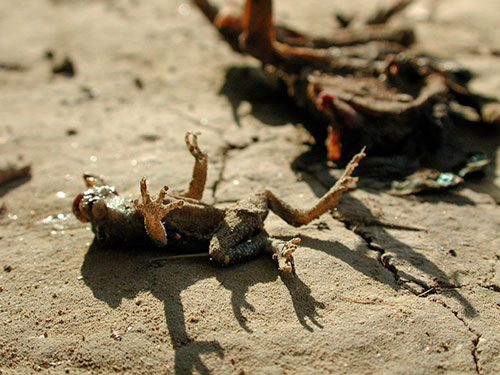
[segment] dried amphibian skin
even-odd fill
[[[363,151],[355,155],[347,166],[343,175],[332,188],[309,209],[303,210],[291,206],[279,198],[270,190],[265,189],[238,202],[231,208],[222,209],[201,202],[207,174],[207,154],[203,153],[198,146],[197,139],[198,134],[187,132],[185,139],[187,147],[195,160],[193,175],[188,190],[182,193],[169,193],[165,185],[156,199],[152,199],[147,190],[145,177],[140,182],[142,200],[129,201],[119,196],[114,187],[105,184],[101,178],[90,175],[83,175],[88,189],[76,197],[73,204],[73,213],[81,222],[90,222],[97,240],[104,243],[123,242],[154,242],[157,246],[184,249],[207,249],[210,257],[224,265],[242,261],[253,258],[267,251],[277,260],[279,269],[285,272],[293,272],[294,266],[292,255],[301,239],[297,238],[285,241],[269,237],[264,228],[264,221],[271,210],[288,223],[294,226],[303,226],[338,204],[338,198],[358,180],[350,175],[365,155]]]
[[[394,195],[407,195],[430,191],[445,190],[453,188],[462,183],[463,179],[459,176],[450,172],[442,172],[432,169],[422,169],[408,176],[402,181],[394,181],[392,184],[390,193]]]
[[[283,26],[274,26],[272,22],[272,0],[247,0],[242,14],[228,8],[219,9],[206,0],[192,0],[235,51],[253,56],[262,62],[264,70],[273,81],[283,85],[298,105],[306,109],[317,118],[313,131],[327,137],[326,143],[330,159],[345,162],[365,144],[371,156],[385,156],[403,154],[416,158],[435,151],[441,144],[446,134],[445,130],[459,121],[467,123],[500,123],[500,105],[495,100],[471,93],[466,86],[470,73],[454,64],[438,62],[430,58],[415,54],[409,48],[415,37],[411,29],[391,27],[385,22],[412,1],[402,0],[387,10],[379,12],[358,29],[347,27],[336,29],[331,37],[320,38],[307,36]]]

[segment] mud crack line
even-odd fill
[[[219,171],[218,176],[212,186],[212,198],[214,199],[214,203],[218,203],[216,197],[217,190],[219,185],[224,179],[224,174],[226,169],[227,163],[229,157],[229,153],[234,150],[242,150],[250,146],[251,142],[236,146],[228,143],[220,149],[219,153],[219,157],[221,162],[221,167]]]
[[[398,269],[390,262],[391,255],[386,253],[385,249],[380,245],[374,241],[368,233],[363,232],[359,224],[357,223],[351,223],[345,219],[344,221],[343,221],[347,229],[351,230],[365,241],[369,249],[379,252],[377,258],[383,267],[390,271],[393,275],[395,280],[418,297],[425,297],[428,295],[438,293],[438,285],[430,286],[424,282],[415,278],[404,280],[401,279]],[[464,326],[469,332],[475,336],[472,340],[473,348],[471,352],[472,357],[475,367],[476,374],[481,374],[479,367],[478,349],[478,345],[481,335],[469,326],[465,320],[461,316],[442,301],[435,299],[430,299],[430,301],[441,304],[445,308],[451,312]],[[426,291],[422,293],[418,292],[409,286],[407,282],[414,282]],[[457,286],[447,285],[450,289],[454,289]]]
[[[214,200],[215,203],[216,201],[216,195],[219,184],[223,181],[223,178],[226,167],[228,156],[229,151],[232,149],[229,145],[225,145],[220,152],[221,168],[220,168],[218,176],[214,183],[212,187],[212,197]]]
[[[475,369],[477,374],[481,374],[479,366],[478,350],[478,346],[481,336],[482,335],[477,332],[471,327],[469,325],[458,313],[458,312],[454,310],[444,302],[432,299],[432,301],[441,304],[445,308],[451,312],[464,326],[469,332],[475,336],[472,340],[473,345],[473,349],[471,352],[472,357],[475,365]]]
[[[388,225],[375,219],[369,218],[366,220],[359,218],[354,219],[346,217],[336,212],[332,212],[333,217],[344,224],[347,229],[353,232],[357,235],[366,243],[368,248],[378,253],[377,259],[384,268],[391,272],[396,282],[403,286],[418,297],[425,297],[432,294],[439,294],[439,289],[445,288],[448,289],[456,289],[461,287],[459,286],[441,282],[431,286],[424,282],[399,271],[395,265],[391,263],[391,254],[387,253],[384,247],[377,242],[364,228],[368,226],[387,226],[393,229],[412,230],[423,230],[418,228],[412,228]],[[468,324],[459,314],[442,301],[432,298],[430,301],[440,304],[452,313],[474,337],[472,340],[473,347],[471,354],[475,367],[476,374],[480,374],[478,346],[480,341],[481,335],[472,328]],[[414,290],[408,283],[412,282],[423,288],[424,292]],[[324,186],[321,180],[309,172],[308,175],[315,179],[318,183]],[[406,278],[403,281],[402,277]]]
[[[362,240],[366,242],[368,248],[377,252],[377,259],[382,266],[391,272],[396,282],[402,284],[415,295],[421,294],[405,283],[400,277],[398,269],[391,263],[391,255],[386,252],[384,248],[373,239],[367,232],[363,231],[363,226],[379,226],[393,229],[419,231],[423,229],[397,225],[398,224],[385,223],[375,218],[352,220],[341,214],[336,211],[332,211],[333,218],[343,223],[346,228],[359,236]],[[302,171],[302,173],[307,173],[308,176],[313,179],[327,190],[330,188],[319,178],[313,173],[306,171]],[[412,279],[408,281],[412,281],[426,290],[430,289],[428,285],[421,281],[412,278]]]

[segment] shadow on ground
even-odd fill
[[[242,66],[240,67],[231,67],[227,69],[224,83],[219,90],[219,94],[226,97],[230,105],[233,118],[237,126],[242,127],[240,116],[250,115],[260,120],[262,123],[273,126],[279,126],[291,123],[296,124],[303,123],[306,119],[304,112],[297,108],[294,103],[279,86],[275,86],[269,82],[261,69],[253,67]],[[249,102],[251,106],[249,113],[240,114],[240,108],[243,102]],[[326,130],[324,133],[326,137]]]
[[[9,191],[13,190],[30,181],[31,180],[31,176],[27,176],[25,177],[17,178],[14,180],[1,184],[0,185],[0,198],[6,195]]]
[[[81,273],[86,284],[92,291],[95,297],[105,302],[112,308],[117,308],[123,299],[133,299],[140,291],[149,291],[159,300],[163,302],[166,324],[175,353],[175,370],[177,374],[188,374],[194,372],[205,374],[210,372],[199,355],[211,353],[224,358],[224,349],[218,341],[196,341],[191,339],[187,331],[181,294],[183,290],[203,279],[215,277],[222,286],[231,292],[231,303],[235,319],[245,331],[252,332],[244,315],[244,309],[254,312],[254,308],[245,298],[250,287],[258,283],[267,283],[277,280],[279,273],[276,266],[270,258],[263,258],[225,268],[204,258],[169,260],[164,252],[137,250],[130,248],[104,248],[94,241],[88,250],[81,268]],[[314,327],[323,328],[317,320],[318,310],[325,306],[313,298],[309,287],[296,276],[292,278],[285,275],[281,278],[288,289],[299,322],[307,331],[313,331]]]

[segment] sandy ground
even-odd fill
[[[343,197],[336,215],[326,214],[301,229],[292,228],[271,214],[266,225],[269,233],[286,238],[298,235],[304,240],[296,255],[297,277],[283,277],[268,256],[224,269],[206,258],[168,259],[160,250],[137,248],[101,248],[93,242],[93,234],[70,214],[72,199],[83,190],[82,172],[104,175],[125,196],[138,197],[138,179],[147,174],[153,193],[165,184],[181,190],[189,182],[192,160],[182,141],[186,130],[201,130],[200,143],[211,157],[206,202],[228,204],[263,186],[273,187],[293,204],[304,205],[324,193],[339,172],[325,167],[324,161],[311,162],[300,172],[291,167],[307,152],[300,117],[286,100],[278,99],[259,77],[256,61],[232,53],[197,11],[184,0],[119,1],[36,0],[0,2],[0,148],[4,162],[31,163],[33,178],[2,186],[0,195],[8,210],[0,220],[0,374],[40,373],[244,373],[485,374],[500,374],[500,210],[497,204],[499,187],[498,132],[473,139],[486,146],[495,160],[484,182],[467,185],[456,192],[407,200],[387,195],[376,180],[361,181],[359,189]],[[405,13],[406,21],[416,24],[420,50],[458,61],[475,71],[474,89],[500,98],[500,6],[497,0],[458,0],[418,1]],[[276,1],[276,19],[317,34],[329,32],[334,11],[367,14],[381,2]],[[70,57],[77,72],[72,78],[51,74],[52,65]],[[348,223],[334,219],[343,214]]]

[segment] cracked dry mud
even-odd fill
[[[0,52],[0,134],[2,154],[11,163],[23,155],[23,163],[32,165],[32,179],[2,185],[0,194],[7,211],[1,218],[0,285],[0,373],[161,373],[417,373],[499,374],[500,368],[500,278],[498,130],[485,136],[467,133],[468,141],[488,151],[494,160],[484,181],[468,182],[459,191],[411,198],[394,197],[386,193],[388,184],[370,175],[360,180],[359,189],[344,196],[333,215],[325,214],[303,228],[292,228],[271,214],[265,226],[269,233],[285,239],[300,236],[303,241],[295,256],[297,275],[293,278],[282,276],[268,257],[226,268],[211,263],[206,257],[170,258],[159,249],[103,248],[92,243],[93,234],[70,214],[72,198],[81,191],[81,173],[88,172],[104,175],[120,187],[120,194],[137,198],[137,181],[146,174],[153,192],[166,184],[174,189],[184,187],[190,178],[191,158],[186,154],[182,138],[187,130],[203,131],[203,147],[211,157],[205,202],[228,205],[261,187],[270,186],[299,207],[323,194],[341,171],[327,169],[319,158],[310,157],[302,130],[297,126],[304,118],[264,83],[255,60],[234,55],[187,1],[116,2],[30,1],[21,8],[12,0],[0,3]],[[472,89],[498,98],[500,87],[498,1],[418,1],[405,12],[403,20],[415,22],[420,50],[459,61],[477,73]],[[309,2],[276,1],[276,19],[320,35],[332,21],[334,11],[371,13],[377,4],[354,0],[346,4],[313,0]],[[71,59],[76,73],[70,78],[53,73],[47,50],[58,60]]]

